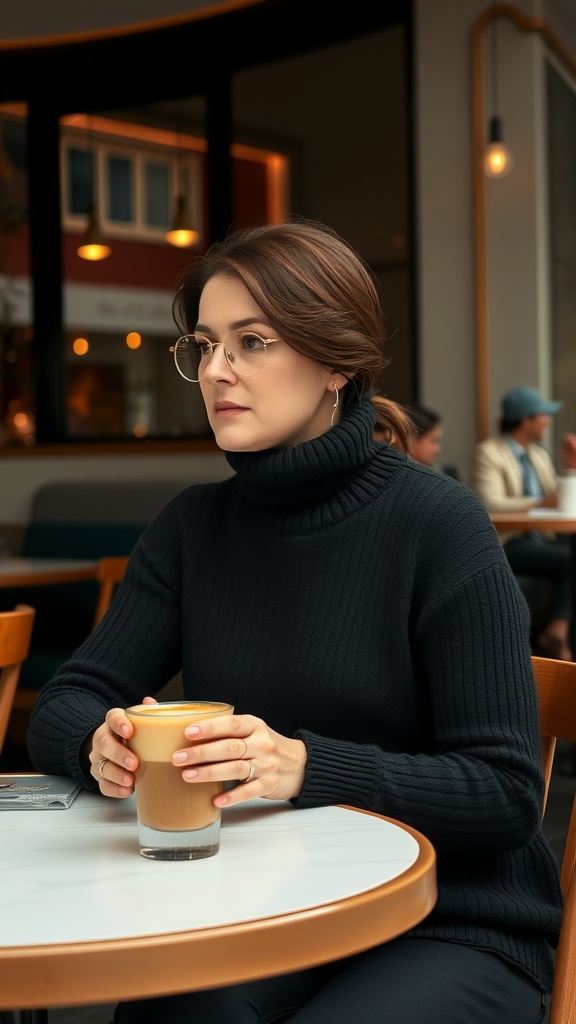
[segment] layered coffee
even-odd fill
[[[212,804],[213,797],[224,790],[224,782],[188,783],[183,780],[181,767],[172,764],[172,756],[175,751],[191,744],[184,734],[184,728],[200,720],[234,713],[233,706],[225,703],[204,701],[184,701],[132,706],[125,711],[134,727],[134,734],[127,744],[140,760],[136,773],[136,801],[141,853],[153,859],[191,859],[213,855],[219,848],[220,810]]]

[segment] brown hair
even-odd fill
[[[388,442],[396,448],[406,453],[408,452],[410,438],[417,436],[418,432],[411,417],[407,413],[404,407],[381,395],[373,395],[372,402],[375,407],[377,417],[373,432],[376,440]]]
[[[231,275],[241,281],[278,335],[295,350],[333,371],[346,375],[351,383],[346,388],[345,401],[350,401],[353,393],[358,398],[371,390],[388,361],[384,355],[384,322],[376,285],[372,272],[353,248],[330,228],[315,221],[299,219],[290,222],[242,229],[213,245],[205,255],[193,259],[180,273],[173,305],[173,318],[181,333],[192,333],[196,326],[201,293],[208,280],[218,273]],[[397,404],[384,398],[385,410],[379,407],[377,415],[386,439],[406,451],[410,430],[405,415]]]

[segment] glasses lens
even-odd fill
[[[223,342],[226,359],[232,370],[239,376],[253,376],[262,369],[266,360],[267,342],[259,335],[249,331],[238,331],[230,334]]]
[[[202,358],[203,352],[208,354],[204,355],[205,362],[209,359],[209,354],[210,346],[209,343],[203,345],[199,343],[193,335],[188,335],[179,339],[176,344],[174,350],[174,354],[176,366],[181,375],[186,379],[193,382],[198,382],[201,378],[200,362]]]

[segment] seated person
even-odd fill
[[[433,467],[441,449],[442,439],[442,427],[440,415],[434,411],[421,405],[412,404],[404,407],[406,412],[414,424],[415,432],[409,442],[409,455],[416,461]]]
[[[410,432],[408,453],[413,460],[425,465],[438,469],[445,474],[459,480],[459,474],[455,466],[436,466],[436,460],[441,452],[443,428],[440,414],[429,408],[419,404],[413,403],[402,407],[410,422]],[[374,439],[379,440],[386,440],[386,435],[383,427],[377,419],[374,430]],[[381,404],[385,400],[380,396],[375,396],[373,400],[378,411]]]
[[[490,512],[525,511],[534,507],[557,507],[557,474],[551,458],[540,443],[551,422],[551,417],[563,406],[560,401],[546,401],[535,388],[519,386],[509,390],[501,400],[501,435],[478,443],[475,449],[471,485]],[[567,539],[537,530],[531,532],[502,534],[501,538],[505,553],[515,574],[534,576],[547,580],[551,583],[552,599],[549,619],[536,641],[536,652],[564,660],[573,660],[569,640],[569,628],[571,616],[571,558]],[[569,463],[573,457],[576,466],[576,447],[566,435],[563,453]]]

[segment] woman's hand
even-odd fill
[[[197,782],[239,780],[242,784],[214,798],[214,805],[220,807],[235,805],[257,797],[279,800],[295,798],[299,793],[303,784],[306,761],[306,747],[302,741],[288,738],[269,728],[263,720],[250,715],[232,715],[203,720],[183,730],[191,745],[174,752],[172,763],[181,768],[184,780],[193,784]]]
[[[101,791],[104,795],[115,798],[126,798],[134,792],[135,772],[138,765],[138,758],[129,750],[124,741],[129,740],[133,733],[133,726],[122,708],[113,708],[107,712],[104,723],[94,731],[92,738],[92,745],[89,755],[92,776],[97,780]],[[145,697],[142,703],[156,703],[153,697]]]

